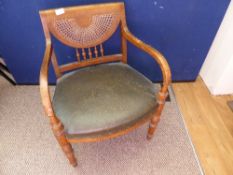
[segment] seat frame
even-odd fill
[[[97,59],[92,59],[92,55],[89,48],[84,50],[87,46],[78,45],[81,49],[84,60],[78,59],[78,62],[68,64],[60,66],[58,65],[52,44],[51,39],[50,31],[47,17],[55,13],[56,9],[53,9],[40,11],[40,15],[42,23],[45,36],[45,40],[46,46],[43,60],[40,73],[40,90],[42,102],[44,109],[46,114],[49,118],[53,133],[69,161],[73,166],[77,166],[77,162],[72,148],[71,143],[86,142],[94,142],[112,138],[123,135],[129,132],[142,125],[146,122],[149,122],[149,126],[147,135],[147,139],[151,139],[153,135],[158,123],[160,119],[161,113],[164,107],[165,102],[168,92],[168,87],[171,81],[171,74],[169,66],[165,58],[160,52],[149,45],[146,44],[137,38],[129,31],[126,23],[124,3],[109,3],[105,4],[100,4],[71,7],[63,8],[67,11],[73,13],[78,10],[85,10],[88,16],[89,10],[102,9],[118,9],[120,16],[121,42],[121,54],[110,55],[108,56],[104,56],[102,43],[101,43],[99,47],[101,54],[100,58],[96,52],[96,46],[90,44],[89,47],[94,47],[94,51]],[[49,64],[52,62],[57,78],[61,77],[63,73],[79,68],[98,64],[116,61],[120,61],[127,64],[127,42],[131,43],[138,48],[147,53],[158,63],[162,72],[163,80],[163,84],[158,94],[155,94],[155,98],[157,98],[158,105],[155,111],[151,113],[144,117],[145,119],[135,123],[129,127],[118,130],[116,132],[106,133],[102,135],[97,135],[94,137],[83,137],[79,138],[69,137],[64,131],[64,126],[56,115],[53,108],[50,94],[49,90],[48,79]],[[90,59],[86,59],[86,50],[88,51],[89,57]],[[77,58],[79,58],[79,50],[77,53]],[[109,38],[104,38],[102,42],[106,40]]]

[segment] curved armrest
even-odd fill
[[[53,112],[52,104],[51,102],[49,89],[48,82],[48,73],[49,65],[51,57],[52,49],[51,40],[47,39],[46,40],[46,47],[42,64],[40,72],[40,90],[42,102],[45,112],[47,116],[53,116],[54,113]]]
[[[170,68],[166,60],[162,54],[158,51],[149,45],[146,44],[137,38],[131,33],[130,32],[127,27],[124,27],[122,31],[122,33],[123,37],[127,39],[130,42],[140,49],[146,52],[154,58],[154,59],[159,65],[161,69],[163,77],[163,86],[161,90],[161,93],[166,93],[169,85],[171,81],[171,73]]]

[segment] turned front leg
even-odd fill
[[[169,93],[165,92],[167,93],[159,92],[158,99],[158,104],[159,104],[155,112],[155,113],[150,122],[148,131],[147,135],[147,139],[150,140],[153,136],[158,124],[160,120],[161,114],[164,107],[165,101],[168,94]]]
[[[77,161],[74,154],[73,149],[71,145],[68,141],[64,133],[64,127],[60,121],[55,117],[50,117],[50,119],[52,127],[53,132],[57,140],[66,156],[72,166],[77,166]]]

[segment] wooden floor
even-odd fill
[[[203,82],[200,77],[193,83],[174,83],[173,87],[177,100],[179,106],[187,126],[199,158],[203,169],[206,175],[233,175],[233,113],[228,106],[226,102],[233,99],[233,95],[219,96],[213,96],[211,95]]]

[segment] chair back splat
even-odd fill
[[[69,7],[60,9],[56,9],[40,11],[40,14],[46,39],[51,41],[51,34],[61,42],[64,44],[76,49],[76,53],[77,61],[72,63],[62,65],[58,65],[56,58],[54,53],[53,56],[53,61],[52,63],[56,73],[57,77],[60,77],[62,73],[78,68],[83,67],[90,65],[103,63],[115,61],[121,61],[126,63],[126,44],[122,43],[122,53],[113,55],[105,56],[104,53],[103,43],[111,37],[117,29],[120,24],[122,29],[126,23],[125,18],[124,3],[109,3],[109,4],[87,5],[88,6]]]

